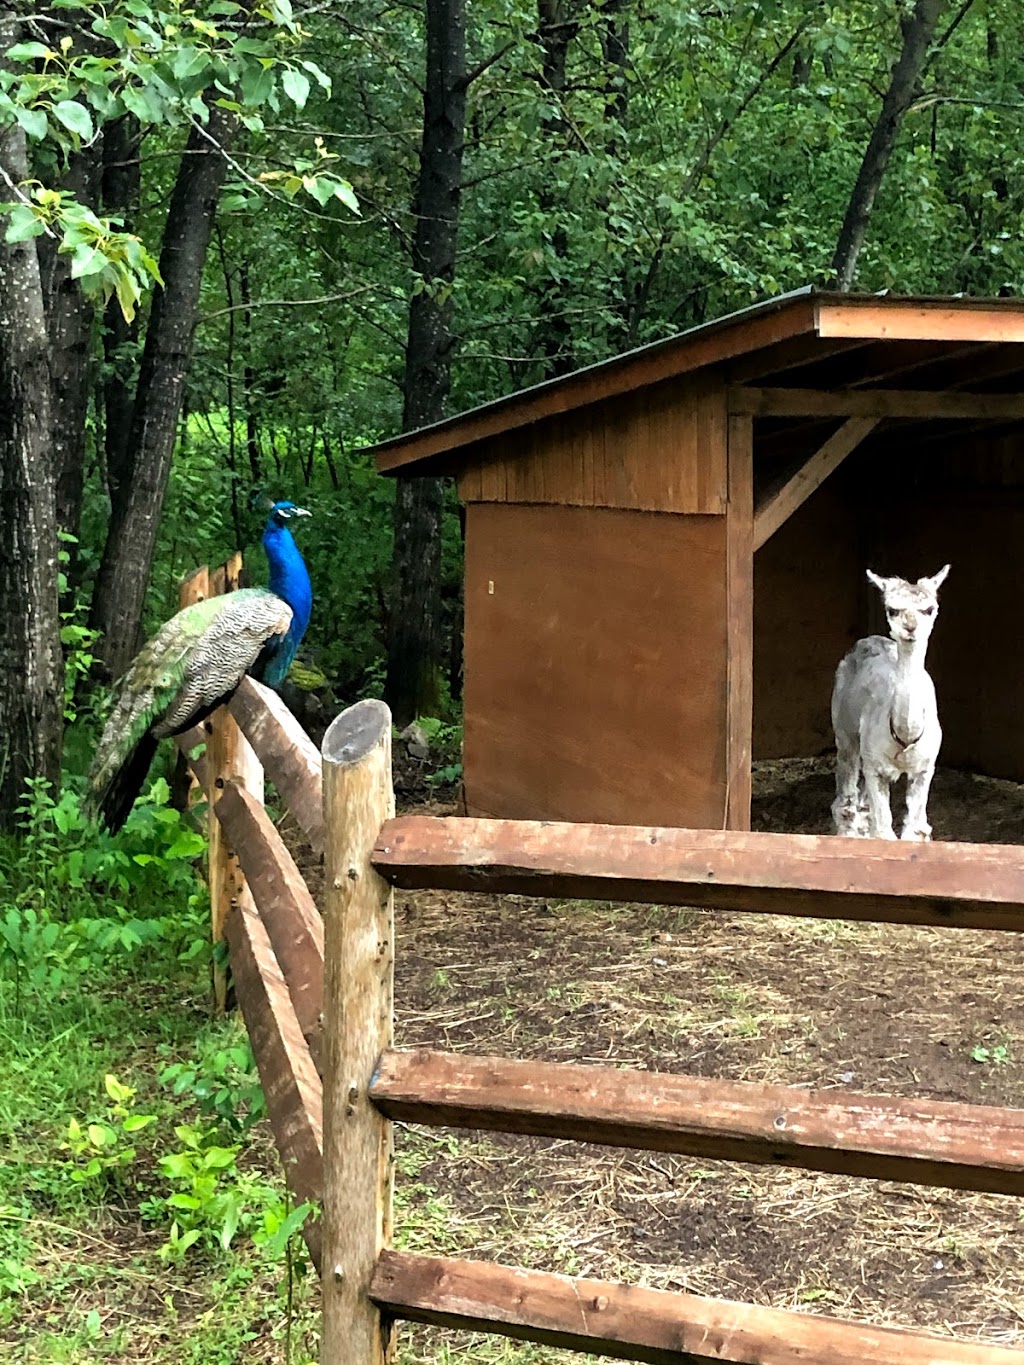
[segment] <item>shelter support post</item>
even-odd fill
[[[728,496],[726,516],[727,599],[728,603],[727,640],[728,659],[727,676],[726,791],[723,827],[735,830],[750,829],[753,684],[753,555],[754,551],[753,476],[753,422],[750,416],[741,415],[728,418]]]
[[[320,1365],[385,1365],[391,1358],[391,1322],[368,1296],[379,1255],[390,1239],[392,1216],[393,1152],[391,1124],[370,1102],[370,1085],[379,1056],[393,1044],[393,892],[371,865],[371,854],[382,824],[395,813],[391,771],[391,713],[384,703],[365,700],[346,710],[331,725],[322,744],[326,836],[324,1030],[324,1180],[322,1234],[323,1327]]]

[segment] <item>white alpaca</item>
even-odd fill
[[[928,642],[938,611],[937,592],[950,570],[947,564],[935,576],[912,583],[897,577],[883,578],[868,570],[866,577],[882,591],[891,638],[872,636],[859,640],[837,668],[831,708],[837,750],[836,795],[832,810],[837,835],[896,839],[890,806],[890,785],[902,775],[907,776],[906,813],[901,838],[926,842],[932,834],[925,809],[942,737],[933,682],[924,666]]]

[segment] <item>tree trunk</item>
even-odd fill
[[[59,633],[57,525],[55,511],[55,470],[52,450],[48,336],[36,239],[12,244],[0,243],[0,623],[0,828],[11,829],[16,821],[16,810],[28,779],[41,776],[59,784],[63,710],[63,668]],[[20,184],[30,178],[25,135],[16,124],[0,130],[0,167],[9,183]],[[9,14],[0,16],[0,52],[16,42],[17,26]]]
[[[567,299],[561,284],[562,264],[569,255],[569,239],[562,220],[558,199],[551,187],[555,178],[551,174],[538,197],[539,207],[551,223],[550,242],[556,266],[542,287],[538,316],[540,320],[540,345],[546,359],[545,378],[555,378],[569,373],[575,368],[572,327],[566,315]],[[546,104],[559,111],[565,91],[569,48],[579,30],[583,0],[538,0],[538,38],[542,51],[542,67],[538,83],[548,96]],[[569,130],[561,111],[543,116],[541,127],[544,141],[554,149],[553,164],[563,155]]]
[[[94,311],[77,282],[71,278],[71,255],[58,253],[56,238],[41,238],[37,240],[42,285],[48,322],[51,388],[51,423],[53,460],[56,473],[56,515],[59,528],[77,536],[80,526],[85,461],[86,421],[90,389],[92,327]],[[96,209],[99,181],[99,158],[95,148],[76,153],[60,185],[81,204]]]
[[[852,285],[861,248],[865,239],[873,206],[904,116],[912,100],[925,63],[944,0],[916,0],[913,10],[901,20],[903,43],[901,53],[894,66],[878,119],[872,131],[839,235],[831,271],[840,290],[848,290]]]
[[[464,0],[427,0],[427,72],[419,179],[414,205],[413,267],[423,284],[410,303],[404,391],[403,430],[412,430],[443,418],[450,388],[453,301],[451,287],[455,277],[464,138],[466,93],[466,29]],[[418,714],[437,714],[441,657],[441,528],[445,488],[439,478],[399,479],[394,514],[393,588],[386,695],[397,724],[406,724]]]
[[[138,336],[138,318],[129,323],[124,317],[116,297],[112,297],[105,308],[103,341],[105,366],[104,392],[106,465],[111,501],[116,495],[115,491],[131,476],[130,447],[133,403],[132,380],[134,376],[133,348]],[[105,127],[103,141],[104,162],[102,184],[104,210],[123,219],[125,230],[133,231],[138,215],[141,179],[139,127],[136,117],[126,114]]]
[[[160,260],[164,288],[154,294],[136,390],[126,470],[112,489],[111,520],[92,603],[91,624],[103,633],[97,652],[105,675],[114,678],[123,672],[135,653],[188,369],[202,276],[213,227],[217,200],[228,166],[224,153],[238,126],[234,115],[214,108],[206,135],[194,128],[179,167],[168,214]]]

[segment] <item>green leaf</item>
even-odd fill
[[[71,277],[75,279],[87,278],[101,273],[107,268],[108,259],[100,249],[83,244],[75,247],[72,257]],[[61,821],[55,815],[59,828]]]
[[[36,41],[31,41],[16,44],[6,51],[6,57],[13,61],[29,61],[37,59],[45,59],[56,55],[45,45]]]
[[[205,851],[206,845],[205,840],[195,832],[187,830],[183,830],[165,852],[166,859],[191,859],[199,856]]]
[[[15,115],[18,123],[25,132],[27,136],[36,141],[42,140],[46,135],[48,128],[48,121],[43,110],[36,108],[27,108],[19,106],[15,110]]]
[[[14,243],[24,241],[42,234],[45,229],[43,221],[39,218],[29,205],[19,204],[11,211],[9,221],[4,240],[8,243]]]
[[[194,1211],[200,1208],[200,1200],[194,1196],[183,1193],[176,1193],[167,1198],[166,1203],[171,1207],[182,1209],[188,1211]]]
[[[102,1147],[109,1144],[111,1139],[115,1136],[112,1131],[104,1125],[93,1123],[88,1125],[87,1132],[90,1142],[96,1147]]]
[[[271,0],[270,9],[275,22],[287,26],[293,24],[293,15],[292,6],[289,0]]]
[[[301,64],[314,78],[318,83],[329,95],[332,89],[332,82],[330,77],[315,63],[309,60],[303,60]]]
[[[125,1133],[132,1133],[140,1130],[156,1122],[158,1118],[154,1115],[131,1115],[124,1120],[123,1126]]]
[[[354,213],[359,214],[360,212],[359,204],[352,187],[348,181],[343,180],[338,181],[334,192],[336,197],[343,203]]]
[[[301,71],[295,68],[289,68],[284,71],[282,78],[282,84],[286,94],[300,110],[304,108],[308,98],[311,86],[309,78]]]
[[[91,115],[86,107],[72,100],[63,100],[53,106],[54,115],[64,127],[86,141],[92,140],[93,135],[93,125]]]

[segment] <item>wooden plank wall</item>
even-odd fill
[[[498,817],[721,827],[724,821],[727,703],[726,518],[575,507],[471,503],[467,509],[466,572],[466,657],[464,761],[467,805],[471,813]]]
[[[932,573],[949,561],[952,570],[940,593],[940,611],[929,648],[928,665],[936,685],[943,736],[940,763],[1024,782],[1024,632],[1020,628],[1024,581],[1024,441],[990,441],[979,435],[951,451],[926,451],[904,463],[898,496],[880,506],[876,518],[880,572],[915,577]],[[876,592],[869,596],[872,628],[882,629]]]
[[[675,379],[496,437],[469,453],[469,465],[460,478],[459,491],[463,501],[569,505],[687,513],[724,514],[728,498],[726,464],[726,402],[723,381],[709,374],[693,378]]]
[[[865,609],[866,527],[845,469],[837,472],[758,550],[754,558],[754,670],[753,751],[755,759],[814,755],[833,748],[830,700],[835,670],[844,653],[866,628]]]

